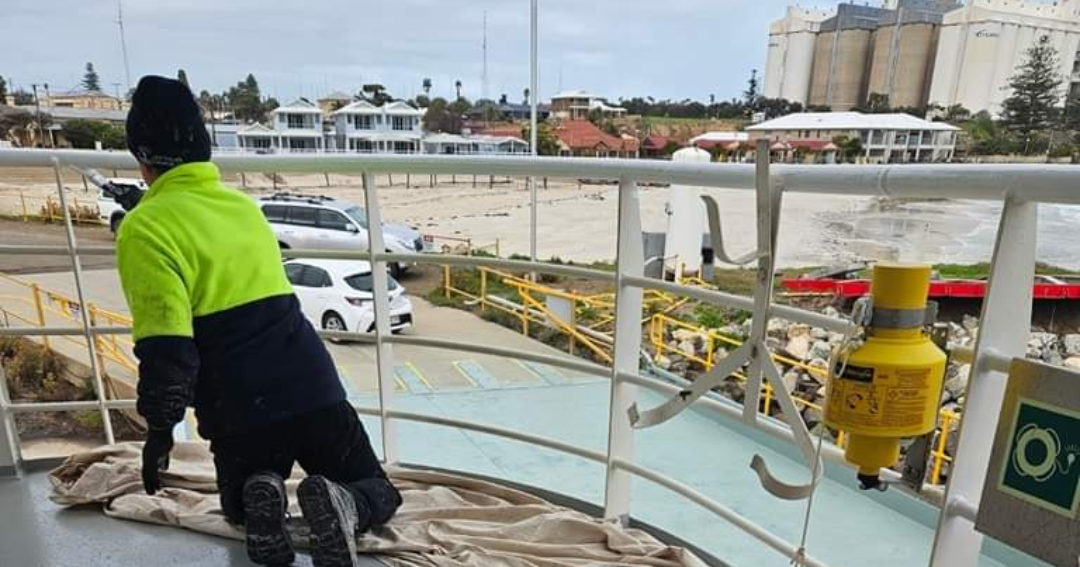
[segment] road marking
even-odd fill
[[[485,389],[497,389],[501,387],[501,384],[477,362],[472,360],[453,361],[454,366],[473,386]]]
[[[430,385],[422,376],[411,362],[406,364],[395,366],[394,371],[397,379],[404,381],[409,391],[416,393],[426,392],[431,390]]]
[[[531,374],[539,378],[550,385],[559,385],[566,384],[567,380],[565,376],[555,368],[548,365],[525,360],[516,360],[516,362]]]

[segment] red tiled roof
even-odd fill
[[[473,133],[492,136],[500,136],[522,138],[523,136],[523,129],[520,127],[495,127],[493,128],[476,128]]]
[[[622,137],[613,136],[603,131],[589,121],[581,120],[567,120],[560,123],[552,132],[560,141],[572,150],[581,149],[632,152],[637,151],[639,144],[638,140],[630,136]]]
[[[648,135],[641,143],[641,148],[644,149],[660,151],[664,149],[670,142],[675,141],[673,138],[665,136],[653,135]]]
[[[796,140],[788,140],[787,145],[792,149],[800,149],[814,152],[831,151],[836,151],[839,149],[834,143],[829,140],[803,139]]]

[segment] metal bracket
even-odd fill
[[[710,232],[710,236],[716,258],[725,263],[735,265],[746,265],[762,257],[763,251],[759,250],[755,250],[733,259],[728,253],[724,244],[721,219],[718,205],[713,197],[702,194],[701,198],[705,205],[708,218]]]
[[[752,424],[757,420],[762,376],[768,382],[781,409],[784,420],[791,428],[794,440],[812,473],[809,483],[800,485],[781,482],[774,477],[760,455],[755,455],[749,465],[758,475],[765,490],[779,498],[791,500],[809,498],[825,469],[815,449],[808,430],[769,353],[765,341],[773,288],[775,256],[782,189],[780,185],[771,183],[769,175],[769,156],[768,143],[762,140],[757,147],[757,250],[733,260],[724,249],[718,207],[712,197],[703,197],[709,217],[711,237],[715,252],[720,259],[731,264],[743,264],[758,260],[754,300],[754,319],[749,339],[717,364],[709,373],[696,379],[691,387],[658,406],[646,411],[639,411],[635,403],[627,411],[633,428],[640,429],[660,424],[679,414],[702,396],[721,384],[723,380],[745,365],[749,365],[743,419]]]

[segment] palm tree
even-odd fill
[[[432,87],[432,78],[425,77],[422,81],[422,87],[425,95],[430,95],[430,91]]]
[[[461,100],[461,90],[463,85],[461,80],[459,79],[455,81],[455,85],[457,97],[457,99]]]
[[[530,88],[526,87],[523,91],[523,104],[528,105],[530,100]]]

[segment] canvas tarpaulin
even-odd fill
[[[439,472],[392,467],[387,473],[403,494],[404,504],[389,524],[358,537],[359,549],[397,565],[433,566],[550,567],[597,565],[645,565],[659,567],[704,567],[704,563],[685,549],[665,545],[644,531],[624,528],[548,502],[533,495],[490,482]],[[54,502],[64,506],[100,504],[108,516],[173,526],[228,538],[243,539],[243,532],[226,521],[221,511],[216,490],[212,458],[205,444],[179,443],[172,453],[170,469],[161,475],[166,488],[152,497],[142,490],[140,471],[140,444],[122,443],[74,455],[50,473]],[[294,493],[302,474],[298,469],[287,483],[290,495],[289,528],[299,548],[305,547],[306,533]]]

